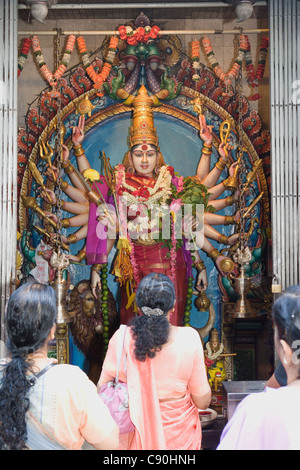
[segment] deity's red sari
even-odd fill
[[[162,273],[171,277],[171,263],[169,249],[163,242],[157,241],[152,244],[142,243],[137,240],[132,240],[136,265],[138,266],[138,279],[135,279],[135,289],[143,277],[152,272],[157,272]],[[175,310],[172,315],[171,319],[171,323],[175,325],[182,325],[184,313],[187,291],[187,276],[191,276],[191,260],[190,255],[184,246],[176,250],[176,276],[173,280],[176,292],[176,301]],[[99,232],[99,223],[97,222],[96,205],[90,203],[90,209],[87,240],[87,260],[88,264],[107,263],[106,239],[100,240],[96,233],[96,227],[98,223],[98,234]],[[156,180],[152,178],[138,176],[134,174],[126,173],[125,181],[133,189],[129,192],[142,201],[149,196],[149,188],[153,188],[156,184]],[[126,324],[136,314],[133,304],[128,305],[128,293],[126,289],[126,285],[121,285],[120,323]],[[103,195],[107,200],[108,190],[106,183],[102,184],[97,183],[96,187]],[[178,178],[176,176],[172,176],[172,182],[176,187]],[[122,197],[122,186],[118,192],[118,197]]]

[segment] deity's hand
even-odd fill
[[[47,196],[48,194],[50,197],[52,206],[53,205],[55,205],[57,201],[55,194],[53,191],[47,188],[44,189],[46,190],[41,191],[41,195],[44,200],[48,203],[49,203],[49,200]]]
[[[232,147],[227,141],[226,145],[224,142],[222,142],[219,147],[218,150],[220,157],[223,158],[224,164],[227,160],[229,155],[229,153],[232,149]]]
[[[234,234],[228,237],[228,244],[231,246],[235,245],[239,239],[240,235],[239,233],[234,233]]]
[[[69,151],[68,147],[64,144],[62,146],[63,151],[62,158],[63,162],[64,161],[68,160],[69,156]]]
[[[54,214],[51,212],[45,211],[45,215],[50,219],[57,224],[58,222],[58,217]]]
[[[229,170],[229,174],[230,176],[234,176],[236,169],[237,165],[238,167],[238,162],[234,162],[230,167]]]
[[[84,130],[85,118],[84,116],[80,116],[78,121],[78,125],[73,127],[72,134],[72,141],[74,146],[78,146],[83,143],[84,137]]]
[[[118,234],[119,229],[119,225],[118,218],[117,218],[115,210],[112,209],[107,207],[103,204],[97,208],[97,220],[107,227],[110,231],[110,232],[114,232],[114,239],[117,232]]]
[[[202,269],[202,271],[198,272],[196,284],[196,289],[199,291],[206,290],[207,286],[208,286],[208,282],[206,269]]]
[[[213,139],[212,130],[213,126],[209,125],[207,125],[205,117],[203,114],[200,114],[199,116],[200,132],[200,137],[207,145],[211,145]]]
[[[93,295],[96,299],[97,297],[97,293],[96,295],[97,286],[101,291],[101,281],[99,273],[96,270],[92,269],[91,270],[90,287]]]

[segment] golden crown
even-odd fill
[[[148,95],[147,90],[143,84],[139,90],[138,95],[134,98],[132,102],[133,110],[133,122],[130,131],[129,143],[131,148],[136,145],[147,144],[151,144],[158,148],[158,144],[159,144],[155,126],[154,128],[154,121],[153,112],[152,108],[154,103],[150,96]]]

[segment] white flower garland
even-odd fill
[[[210,360],[214,360],[219,357],[222,353],[224,349],[222,342],[219,349],[214,353],[213,354],[209,344],[208,342],[206,346],[207,352],[207,356]]]

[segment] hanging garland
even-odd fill
[[[18,78],[23,68],[25,63],[27,59],[28,54],[31,46],[31,39],[29,38],[24,38],[23,40],[21,49],[20,54],[18,58]]]
[[[136,45],[139,43],[147,43],[151,39],[155,39],[159,36],[160,28],[155,25],[151,27],[148,25],[144,27],[139,27],[136,29],[134,29],[130,26],[121,25],[119,28],[120,39],[124,40],[130,45]]]
[[[192,79],[192,80],[197,82],[198,81],[200,80],[199,69],[200,71],[200,42],[196,40],[191,42],[192,56],[192,66],[195,71],[195,74],[193,74]]]
[[[202,41],[205,52],[208,59],[215,73],[220,80],[224,83],[226,87],[226,92],[222,95],[232,95],[233,93],[228,91],[228,87],[230,87],[232,83],[232,80],[237,78],[239,74],[242,64],[244,57],[245,52],[247,49],[247,43],[245,35],[241,34],[239,37],[239,48],[237,56],[231,69],[227,74],[223,71],[216,59],[213,51],[210,39],[208,37],[204,37]]]
[[[91,79],[94,83],[94,89],[100,89],[103,84],[109,76],[115,57],[117,48],[118,41],[119,41],[118,37],[112,37],[110,40],[107,56],[105,59],[104,64],[102,68],[100,73],[97,73],[91,63],[84,38],[81,36],[77,38],[79,50],[82,58],[83,66],[86,71]],[[96,95],[101,96],[104,94],[100,92]]]
[[[269,41],[268,37],[262,37],[260,48],[257,71],[255,71],[252,58],[251,47],[250,42],[248,36],[246,36],[246,40],[247,46],[245,53],[246,70],[250,84],[253,88],[256,88],[256,93],[249,97],[249,101],[255,101],[261,98],[261,95],[257,91],[259,84],[263,77],[265,70],[266,59],[268,53]]]
[[[76,35],[70,35],[68,38],[66,48],[60,65],[54,74],[49,70],[42,54],[40,43],[39,39],[37,35],[32,37],[32,44],[33,50],[41,72],[43,76],[48,82],[50,86],[55,87],[60,79],[63,75],[67,69],[74,46],[76,39]]]

